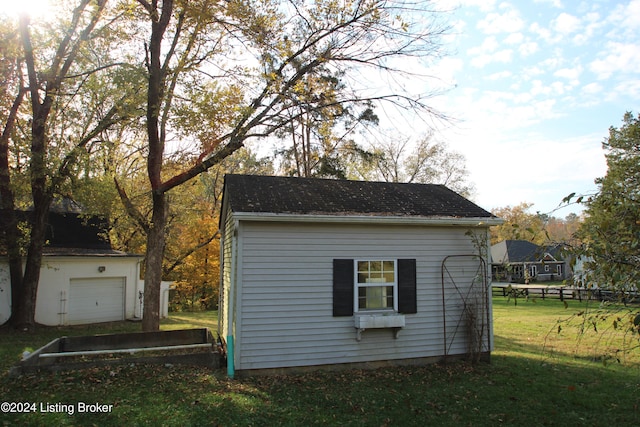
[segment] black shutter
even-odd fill
[[[349,259],[333,259],[333,316],[349,316],[353,315],[354,282],[354,261]]]
[[[398,313],[409,314],[417,313],[416,280],[416,259],[398,259],[397,263],[398,269]]]

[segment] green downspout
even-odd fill
[[[228,311],[228,320],[227,351],[227,374],[230,379],[233,379],[235,374],[235,366],[234,362],[235,356],[234,337],[233,333],[234,325],[235,294],[237,290],[237,274],[238,253],[237,255],[238,247],[238,234],[239,222],[236,218],[234,221],[234,228],[232,240],[232,274],[229,292]]]
[[[234,361],[234,340],[233,335],[227,335],[227,373],[229,378],[233,380],[235,372]]]

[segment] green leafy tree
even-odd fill
[[[614,360],[621,361],[621,354],[640,348],[640,312],[637,307],[629,302],[637,301],[640,284],[640,116],[635,117],[630,111],[624,114],[621,127],[610,127],[608,136],[603,143],[608,169],[606,175],[595,181],[599,188],[595,194],[581,195],[571,194],[563,200],[567,203],[581,203],[586,207],[584,219],[575,236],[581,241],[574,248],[576,258],[582,260],[583,266],[577,279],[588,289],[594,290],[595,295],[604,293],[611,295],[607,302],[596,307],[581,311],[564,322],[578,321],[582,332],[589,330],[602,334],[602,343],[607,341],[605,335],[612,336],[619,332],[625,335],[625,343],[611,354]]]
[[[70,6],[69,2],[59,6],[57,19],[33,26],[27,15],[22,15],[17,26],[19,37],[19,49],[16,74],[18,83],[10,86],[14,91],[16,109],[11,108],[5,123],[5,130],[11,129],[1,144],[0,168],[2,177],[3,209],[7,210],[15,207],[18,197],[27,199],[16,191],[18,180],[27,183],[32,215],[30,221],[23,277],[12,272],[12,324],[28,328],[35,323],[35,304],[40,272],[47,220],[50,207],[55,197],[69,190],[70,177],[76,173],[79,159],[98,140],[101,133],[127,115],[125,106],[128,97],[123,87],[112,97],[92,97],[92,82],[109,77],[109,71],[114,65],[110,63],[108,55],[104,54],[96,61],[96,51],[111,51],[109,22],[113,17],[105,14],[106,0],[80,0]],[[5,233],[8,249],[16,246],[10,240],[15,238],[10,221]],[[20,254],[10,249],[10,266],[16,264]]]
[[[629,290],[638,289],[640,282],[640,117],[635,117],[629,112],[624,115],[622,127],[610,127],[608,138],[603,142],[608,168],[606,175],[596,180],[599,187],[597,195],[582,200],[586,207],[586,217],[578,233],[583,242],[580,253],[588,260],[584,280],[590,285],[617,290]]]

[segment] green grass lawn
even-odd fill
[[[324,425],[349,426],[492,426],[496,425],[529,426],[640,426],[640,356],[636,350],[618,363],[610,356],[623,343],[624,333],[615,333],[615,339],[603,338],[590,329],[578,337],[579,317],[571,324],[557,322],[585,309],[585,303],[569,302],[569,308],[557,300],[519,302],[517,306],[501,297],[494,297],[495,348],[491,363],[474,366],[459,362],[446,365],[372,370],[355,370],[228,380],[222,371],[173,366],[122,366],[70,372],[31,374],[16,378],[0,376],[1,401],[37,403],[36,413],[22,414],[0,413],[0,425],[79,425],[256,426],[288,425],[293,426]],[[31,334],[18,334],[0,329],[0,367],[4,372],[16,360],[25,347],[39,347],[59,335],[106,333],[105,329],[93,328],[46,328]],[[216,313],[176,313],[162,323],[162,330],[189,327],[209,327],[215,329]],[[114,405],[108,413],[41,412],[40,403],[60,404],[57,409],[78,408],[78,402]],[[114,331],[139,330],[138,324],[124,323],[110,326]]]

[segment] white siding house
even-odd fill
[[[44,250],[36,301],[35,321],[40,324],[52,326],[96,323],[141,318],[141,293],[144,284],[139,280],[142,257],[113,250],[110,243],[104,236],[101,221],[83,218],[76,214],[52,212],[49,217],[47,240],[48,244]],[[9,319],[11,311],[11,289],[8,260],[0,255],[0,325]],[[163,292],[161,292],[161,308],[166,316],[169,283],[163,282]]]
[[[488,242],[488,227],[501,221],[445,187],[433,185],[376,183],[315,179],[226,175],[221,218],[222,258],[219,322],[221,335],[226,341],[229,373],[288,368],[314,367],[320,365],[390,363],[418,363],[437,360],[448,355],[463,355],[469,352],[469,337],[463,313],[472,305],[469,298],[471,287],[480,283],[486,309],[481,319],[481,352],[488,354],[492,347],[489,283],[477,280],[488,275],[488,264],[477,256],[480,251],[486,258],[488,243],[479,248],[477,242]],[[475,245],[469,233],[476,235]]]

